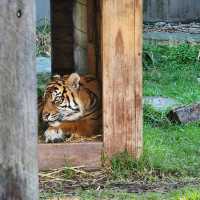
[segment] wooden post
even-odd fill
[[[34,45],[35,41],[35,5],[34,0],[1,0],[0,7],[0,200],[37,200],[38,198],[37,156],[37,117],[36,94],[36,80],[35,57]]]
[[[97,30],[98,30],[97,27],[97,0],[87,0],[87,27],[88,43],[87,47],[88,53],[88,61],[89,73],[95,75],[93,76],[97,76],[97,71],[98,73],[97,66]]]
[[[103,117],[104,139],[104,148],[106,153],[110,156],[114,154],[122,152],[126,150],[134,156],[134,158],[138,158],[141,154],[142,150],[142,76],[142,67],[141,63],[142,49],[142,0],[125,0],[121,1],[117,0],[102,0],[102,52],[103,74]]]
[[[52,73],[55,74],[66,74],[70,73],[74,71],[74,47],[73,14],[73,6],[74,0],[51,0],[51,13],[52,35]]]
[[[73,26],[74,34],[74,58],[75,68],[77,72],[84,74],[84,73],[88,73],[88,61],[87,42],[87,0],[74,0],[73,14],[74,28]]]

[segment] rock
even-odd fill
[[[173,108],[181,104],[179,103],[175,100],[171,98],[151,96],[152,97],[144,97],[144,104],[149,105],[151,105],[155,110],[160,111],[165,111],[170,108]]]
[[[194,104],[192,105],[179,107],[174,109],[169,112],[167,116],[170,121],[177,123],[183,123],[183,124],[195,121],[199,121],[200,119],[200,103],[198,104]]]
[[[199,27],[197,28],[192,27],[191,29],[190,27],[188,32],[194,34],[199,34],[200,32],[200,28]]]
[[[167,32],[186,33],[196,34],[200,34],[200,23],[192,23],[188,24],[174,23],[158,22],[157,23],[149,25],[144,25],[144,32]]]
[[[162,27],[166,25],[166,22],[159,22],[155,23],[155,26]]]
[[[198,76],[197,81],[200,85],[200,77],[199,78]]]
[[[194,34],[179,32],[170,33],[168,32],[148,32],[144,33],[144,41],[148,43],[156,43],[167,44],[172,45],[182,43],[186,43],[184,42],[198,44],[200,43],[200,34]]]

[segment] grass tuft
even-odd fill
[[[126,152],[123,152],[123,153],[113,156],[112,160],[111,158],[111,162],[112,178],[115,179],[129,179],[130,177],[134,177],[136,174],[142,176],[147,175],[147,172],[151,172],[152,171],[152,167],[151,164],[148,159],[150,157],[148,157],[145,152],[142,157],[138,160],[134,160],[133,157]]]
[[[46,18],[45,18],[38,22],[38,26],[36,28],[36,55],[39,56],[50,56],[51,54],[51,28],[49,20]]]
[[[150,125],[152,127],[163,127],[161,128],[167,127],[172,125],[170,121],[168,120],[167,115],[168,111],[158,111],[154,109],[151,105],[145,104],[143,107],[143,117],[144,123]]]

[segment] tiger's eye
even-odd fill
[[[55,98],[55,103],[57,104],[62,103],[62,98],[63,97],[59,96]]]

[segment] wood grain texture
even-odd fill
[[[38,149],[39,149],[38,153],[39,167],[40,170],[46,170],[58,168],[62,167],[66,165],[79,166],[83,166],[87,168],[97,168],[101,167],[101,156],[103,145],[102,143],[98,142],[94,143],[82,143],[60,144],[39,144]]]
[[[97,29],[96,36],[96,58],[97,58],[96,62],[97,68],[96,66],[97,70],[97,75],[98,81],[99,79],[102,83],[103,74],[102,76],[102,67],[103,69],[102,62],[102,54],[101,56],[102,52],[101,50],[102,46],[102,1],[96,0],[96,12],[97,20],[96,25]]]
[[[35,5],[34,0],[1,0],[0,3],[0,200],[37,200],[38,198],[37,156],[37,127],[36,84],[35,51],[34,52],[35,34]]]
[[[74,29],[74,56],[75,68],[77,72],[84,74],[84,73],[88,73],[88,61],[87,42],[88,38],[87,37],[87,0],[81,0],[83,1],[75,0],[74,0],[73,15],[74,26],[73,31]]]
[[[134,90],[135,100],[134,104],[135,108],[135,119],[133,140],[134,142],[132,149],[128,150],[128,151],[132,152],[135,158],[138,159],[141,155],[143,151],[143,114],[142,103],[143,93],[142,88],[143,90],[142,83],[142,73],[143,75],[142,58],[143,38],[143,1],[141,0],[135,0],[134,8],[135,18],[135,47],[134,51],[135,49],[134,78]]]
[[[97,25],[97,0],[87,0],[87,26],[88,44],[88,57],[89,73],[95,76],[97,76],[97,49],[97,30],[98,32]]]
[[[142,2],[139,0],[125,0],[121,1],[115,0],[102,0],[102,53],[103,75],[103,117],[104,139],[104,145],[105,151],[109,156],[127,150],[136,158],[140,156],[142,149],[142,101],[142,69],[141,65],[142,33]]]

